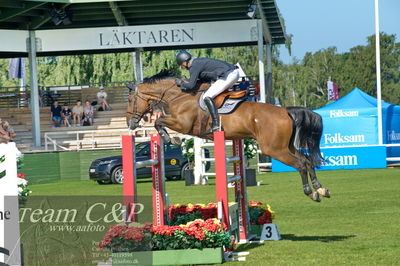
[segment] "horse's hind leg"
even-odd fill
[[[313,187],[316,192],[322,196],[329,198],[330,198],[330,193],[328,188],[323,188],[319,181],[318,181],[315,170],[313,167],[309,166],[309,168],[308,170],[312,184]]]
[[[297,156],[288,149],[284,149],[279,151],[272,151],[260,145],[261,150],[263,154],[267,154],[283,163],[292,167],[298,170],[300,174],[302,181],[303,188],[304,194],[311,198],[313,201],[320,202],[321,198],[317,192],[313,192],[308,182],[308,174],[306,162],[305,157]]]
[[[321,201],[320,193],[316,191],[313,192],[309,185],[308,180],[308,173],[311,177],[312,172],[317,182],[319,184],[318,179],[317,181],[316,178],[315,172],[313,168],[311,167],[309,162],[307,158],[296,150],[295,151],[295,155],[301,165],[302,166],[296,169],[298,169],[301,176],[303,185],[304,193],[314,201],[319,202]],[[315,188],[316,183],[314,183],[314,179],[311,179],[313,187]]]
[[[304,193],[314,201],[318,202],[322,201],[321,200],[320,194],[317,191],[313,192],[309,185],[308,180],[308,175],[309,173],[311,177],[310,168],[308,167],[308,163],[306,158],[302,156],[297,155],[297,157],[301,163],[302,165],[302,167],[300,167],[299,172],[302,179]],[[312,182],[313,187],[314,187],[314,183]],[[314,173],[315,175],[315,170]]]

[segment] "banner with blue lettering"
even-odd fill
[[[321,147],[361,145],[376,145],[379,143],[378,136],[377,101],[377,99],[365,93],[359,89],[356,88],[339,100],[335,102],[314,111],[322,116],[324,129],[321,140]],[[400,106],[387,103],[382,101],[383,140],[383,143],[390,144],[400,143]],[[387,153],[389,157],[400,157],[400,147],[388,148]]]
[[[321,152],[326,162],[322,167],[316,170],[328,170],[351,169],[385,168],[386,168],[386,148],[383,146],[374,146],[370,147],[354,147],[332,148],[321,148]],[[286,165],[272,158],[272,172],[279,172],[298,171],[293,168]]]

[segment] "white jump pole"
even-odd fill
[[[376,67],[377,89],[377,100],[378,122],[378,140],[379,146],[383,144],[382,119],[382,105],[381,100],[382,102],[381,93],[381,73],[380,52],[380,42],[379,9],[379,0],[375,0],[375,32],[376,52]]]

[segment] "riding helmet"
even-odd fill
[[[185,62],[189,61],[192,57],[192,56],[188,51],[182,50],[183,51],[179,51],[176,55],[176,60],[178,64],[178,65],[182,65],[183,62]]]

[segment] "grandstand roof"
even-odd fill
[[[253,3],[257,4],[260,12],[256,12],[258,18],[262,19],[265,28],[269,30],[272,44],[282,44],[285,40],[285,34],[283,24],[275,0],[156,0],[54,0],[50,1],[38,0],[0,0],[0,29],[19,30],[38,30],[79,28],[125,26],[180,23],[237,20],[250,19],[247,15],[249,6]],[[60,14],[71,14],[73,23],[66,25],[62,23],[55,25],[50,14],[53,9]]]

